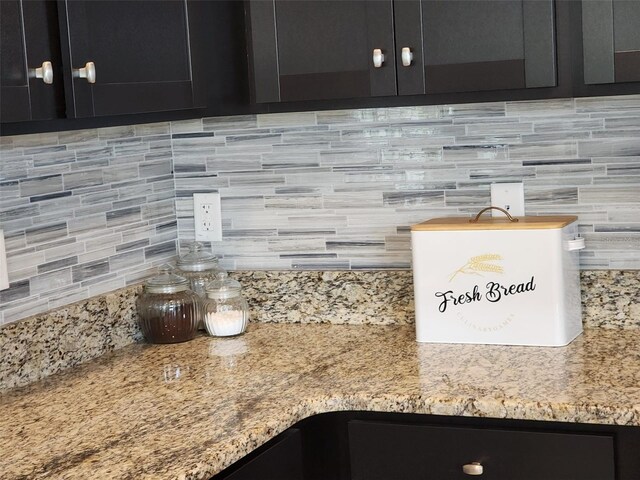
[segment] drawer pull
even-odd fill
[[[483,466],[478,462],[471,462],[473,463],[463,465],[462,469],[464,474],[478,476],[483,474]]]

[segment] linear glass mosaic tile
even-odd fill
[[[321,270],[410,269],[409,225],[437,216],[470,215],[489,203],[491,182],[524,182],[527,214],[576,214],[588,247],[581,255],[582,269],[639,269],[640,261],[640,94],[627,96],[269,114],[211,118],[0,138],[0,221],[5,232],[11,288],[0,293],[0,324],[141,281],[158,265],[176,256],[176,240],[182,248],[194,238],[192,193],[221,192],[223,240],[210,245],[225,268],[256,270],[274,269]]]
[[[222,198],[223,242],[211,245],[227,268],[259,268],[260,264],[296,269],[410,268],[409,225],[428,218],[446,215],[469,215],[490,202],[489,185],[494,182],[524,182],[528,214],[577,214],[588,245],[582,257],[583,268],[638,268],[640,209],[640,156],[640,95],[615,97],[390,108],[251,115],[203,120],[204,130],[225,142],[207,152],[198,149],[196,156],[206,156],[205,170],[193,171],[194,157],[175,158],[176,179],[179,189],[177,214],[180,244],[183,248],[193,237],[190,195],[197,191],[219,191]],[[189,134],[188,122],[177,122],[171,130]],[[218,178],[229,178],[228,184],[220,184]],[[196,123],[191,132],[202,131]]]
[[[0,153],[0,220],[7,240],[10,289],[0,292],[0,325],[138,282],[154,270],[156,266],[175,257],[177,236],[171,126],[165,123],[7,137],[3,137]]]

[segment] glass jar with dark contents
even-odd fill
[[[145,282],[144,290],[137,301],[137,309],[139,317],[139,324],[143,334],[150,343],[175,343],[187,341],[193,339],[197,332],[197,325],[198,319],[196,307],[196,296],[189,288],[189,283],[188,279],[172,273],[170,266],[163,266],[160,270],[160,274]]]

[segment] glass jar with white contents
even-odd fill
[[[202,312],[203,312],[205,328],[210,335],[222,337],[238,335],[245,331],[248,323],[248,303],[241,294],[241,287],[240,283],[228,277],[226,272],[220,272],[216,274],[216,279],[207,285],[207,297],[204,301]]]

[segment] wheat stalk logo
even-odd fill
[[[503,267],[493,263],[486,263],[493,261],[502,260],[501,256],[497,254],[485,254],[477,256],[471,257],[466,264],[454,272],[449,279],[451,282],[455,276],[460,273],[465,274],[473,274],[482,276],[482,272],[503,273]]]

